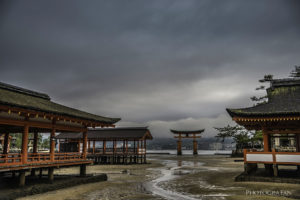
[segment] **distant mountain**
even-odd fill
[[[224,143],[223,143],[215,138],[210,137],[212,138],[205,138],[197,139],[198,143],[198,149],[201,150],[232,150],[234,147],[233,140],[229,139],[226,139]],[[154,138],[154,139],[147,142],[147,149],[152,150],[164,150],[177,149],[177,140],[173,138]],[[182,142],[182,149],[191,150],[193,147],[193,140],[191,139],[183,139]]]

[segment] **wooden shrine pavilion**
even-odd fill
[[[108,164],[129,164],[146,163],[146,140],[152,139],[152,136],[149,130],[145,127],[128,127],[124,128],[114,128],[92,129],[88,130],[87,135],[87,146],[88,151],[87,158],[92,159],[95,163]],[[79,151],[78,152],[82,151],[83,142],[82,137],[82,133],[69,133],[65,132],[60,134],[55,138],[59,139],[59,152]]]
[[[35,170],[40,169],[40,176],[45,168],[48,170],[48,177],[51,182],[54,176],[54,168],[68,166],[80,166],[81,175],[85,175],[85,171],[86,165],[92,163],[87,158],[87,150],[84,144],[81,152],[75,152],[61,153],[55,151],[55,138],[56,132],[82,132],[82,143],[87,144],[87,133],[88,127],[114,127],[114,124],[121,119],[115,118],[108,118],[92,114],[58,104],[52,101],[48,95],[3,83],[0,83],[0,133],[4,133],[4,146],[3,151],[0,155],[0,173],[12,173],[13,175],[17,172],[19,175],[19,185],[22,186],[25,184],[25,172],[30,170],[32,175],[35,175]],[[20,152],[16,153],[10,153],[8,146],[9,135],[13,133],[22,135],[22,143]],[[49,152],[39,152],[38,147],[38,139],[40,133],[50,133],[50,147]],[[31,133],[33,136],[33,152],[27,151]]]
[[[174,134],[175,134],[174,138],[177,138],[177,155],[182,155],[182,139],[189,138],[193,139],[193,155],[197,155],[198,153],[198,147],[197,138],[201,138],[200,134],[204,132],[205,131],[204,129],[198,130],[188,130],[190,131],[184,130],[186,131],[180,130],[171,130],[173,129],[169,130]]]
[[[243,126],[249,130],[262,130],[263,136],[264,148],[262,152],[259,152],[255,150],[244,150],[244,160],[246,173],[257,168],[257,164],[260,163],[264,164],[267,171],[271,173],[273,171],[274,176],[278,176],[278,165],[293,165],[299,168],[300,162],[300,78],[289,78],[285,79],[281,79],[271,80],[271,86],[267,90],[268,102],[257,105],[252,107],[239,109],[226,109],[235,122]]]

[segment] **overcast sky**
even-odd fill
[[[169,129],[206,129],[205,137],[214,136],[213,126],[223,126],[233,122],[225,111],[226,107],[236,108],[249,106],[253,104],[248,98],[258,93],[254,89],[260,84],[256,81],[266,74],[274,74],[276,78],[286,77],[295,65],[300,64],[300,1],[294,0],[171,0],[100,0],[94,1],[28,0],[24,1],[0,0],[0,81],[49,94],[54,101],[101,115],[122,118],[118,126],[149,126],[155,137],[170,137]]]

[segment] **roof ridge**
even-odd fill
[[[296,77],[292,78],[288,78],[278,79],[273,79],[271,82],[271,87],[285,86],[300,85],[300,78]]]
[[[21,93],[23,94],[32,96],[48,100],[51,100],[49,96],[49,95],[31,90],[30,90],[20,87],[5,83],[1,82],[0,83],[0,88],[11,91]]]

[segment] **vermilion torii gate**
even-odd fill
[[[169,130],[174,134],[175,134],[174,138],[178,138],[177,145],[177,155],[182,155],[182,149],[181,151],[182,145],[182,139],[185,138],[193,138],[193,154],[196,155],[198,154],[197,149],[198,146],[196,138],[201,138],[200,134],[206,129],[196,130],[189,131],[175,130],[171,130],[173,129]]]

